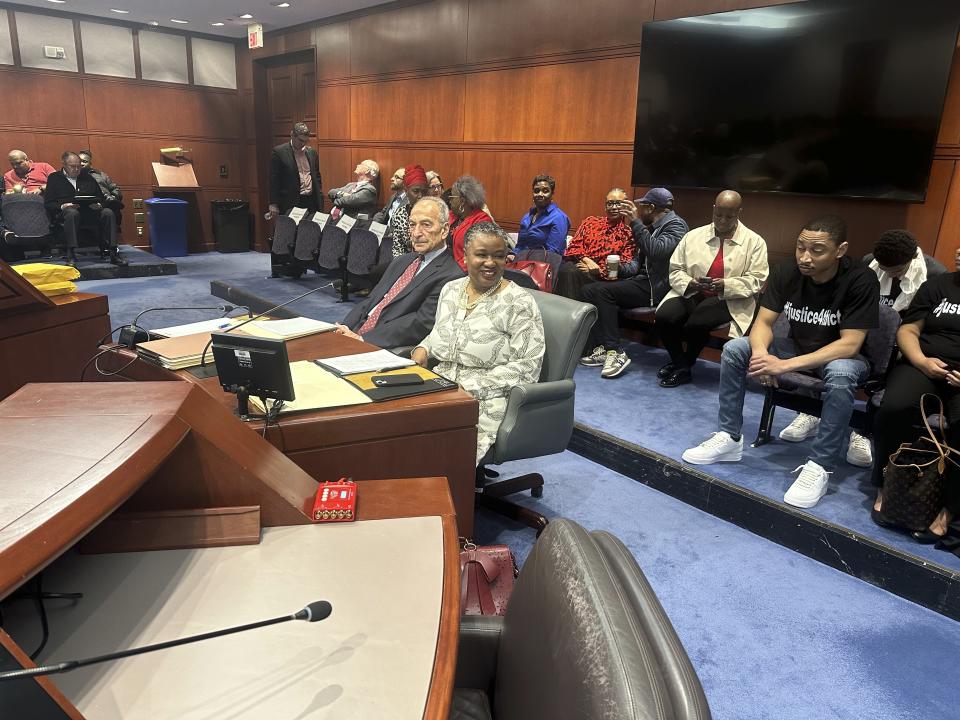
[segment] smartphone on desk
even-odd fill
[[[425,379],[414,373],[402,373],[404,374],[374,376],[370,379],[376,387],[394,387],[423,384]]]

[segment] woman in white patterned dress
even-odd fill
[[[466,235],[464,246],[468,277],[448,282],[441,292],[433,330],[413,351],[411,357],[423,367],[431,357],[439,361],[435,369],[438,374],[458,383],[479,401],[477,456],[478,463],[495,440],[499,426],[503,419],[510,390],[514,385],[537,382],[540,374],[544,349],[544,331],[539,309],[530,292],[503,278],[504,267],[510,247],[508,234],[494,223],[482,222],[473,226]]]

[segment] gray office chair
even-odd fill
[[[51,246],[55,241],[49,217],[46,211],[42,195],[14,193],[2,196],[1,202],[4,231],[0,235],[0,253],[7,262],[24,259],[23,250],[39,250],[42,255],[49,255]]]
[[[558,453],[565,450],[573,431],[575,383],[572,378],[578,363],[580,353],[598,313],[594,306],[535,290],[530,290],[540,310],[545,331],[545,349],[541,374],[537,383],[519,385],[511,389],[506,410],[494,444],[480,461],[477,472],[478,504],[542,532],[548,521],[543,515],[502,499],[506,495],[529,489],[534,497],[542,497],[543,477],[538,472],[498,482],[486,483],[485,465]]]
[[[449,718],[455,720],[591,720],[601,718],[624,720],[710,720],[711,714],[700,681],[666,613],[631,553],[618,539],[605,532],[589,533],[569,519],[557,519],[542,533],[522,569],[504,616],[463,616],[461,620],[455,686]]]

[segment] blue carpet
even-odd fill
[[[683,451],[701,442],[717,429],[719,364],[700,359],[694,369],[694,383],[671,389],[661,388],[657,383],[655,371],[668,360],[663,350],[632,342],[625,348],[632,361],[625,373],[616,379],[601,379],[598,368],[578,367],[575,378],[577,384],[576,419],[582,424],[599,429],[679,461]],[[816,517],[850,529],[911,554],[955,570],[960,569],[960,558],[950,553],[916,543],[906,534],[878,527],[868,516],[876,494],[868,479],[870,471],[841,462],[830,477],[830,490],[817,507],[805,511]],[[810,440],[795,444],[778,440],[757,449],[747,447],[757,435],[763,398],[756,392],[748,392],[744,403],[744,459],[739,463],[724,463],[695,467],[714,476],[749,489],[779,502],[796,475],[790,472],[806,461]],[[774,436],[796,416],[792,411],[781,409],[775,415]],[[623,414],[623,401],[630,404],[630,414]]]
[[[808,720],[824,718],[895,720],[918,717],[955,718],[956,693],[946,674],[960,655],[960,624],[763,539],[569,452],[554,456],[500,466],[506,477],[536,470],[547,478],[543,499],[517,498],[551,517],[566,515],[590,529],[608,529],[622,539],[638,559],[676,628],[702,681],[717,720]],[[651,374],[663,361],[662,351],[632,345],[633,366],[619,380],[601,381],[597,370],[578,369],[577,420],[674,457],[716,427],[718,366],[700,362],[695,384],[669,391],[656,387]],[[108,293],[114,325],[129,321],[142,309],[156,305],[219,304],[209,293],[210,279],[235,280],[250,288],[268,273],[268,256],[253,253],[229,255],[208,254],[178,259],[179,276],[81,283],[81,290]],[[803,462],[804,447],[778,442],[758,450],[748,450],[743,464],[712,467],[710,472],[778,499],[791,480],[786,471]],[[832,479],[833,491],[813,513],[856,528],[870,497],[857,487],[865,472],[843,466]],[[509,543],[522,564],[533,542],[533,532],[482,511],[477,516],[477,541]],[[322,291],[294,308],[303,315],[338,321],[349,309]],[[299,280],[270,280],[270,298],[280,302],[324,281],[312,275]],[[210,317],[210,313],[155,312],[152,327]],[[745,428],[749,440],[758,423],[759,397],[749,396]],[[953,557],[939,551],[931,551],[942,564]],[[776,430],[791,420],[782,412]]]

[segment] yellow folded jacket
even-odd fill
[[[14,270],[36,287],[53,283],[61,283],[79,278],[81,273],[73,267],[48,263],[29,263],[12,266]]]
[[[57,282],[34,285],[40,292],[49,297],[76,292],[77,287],[73,282],[67,281]]]

